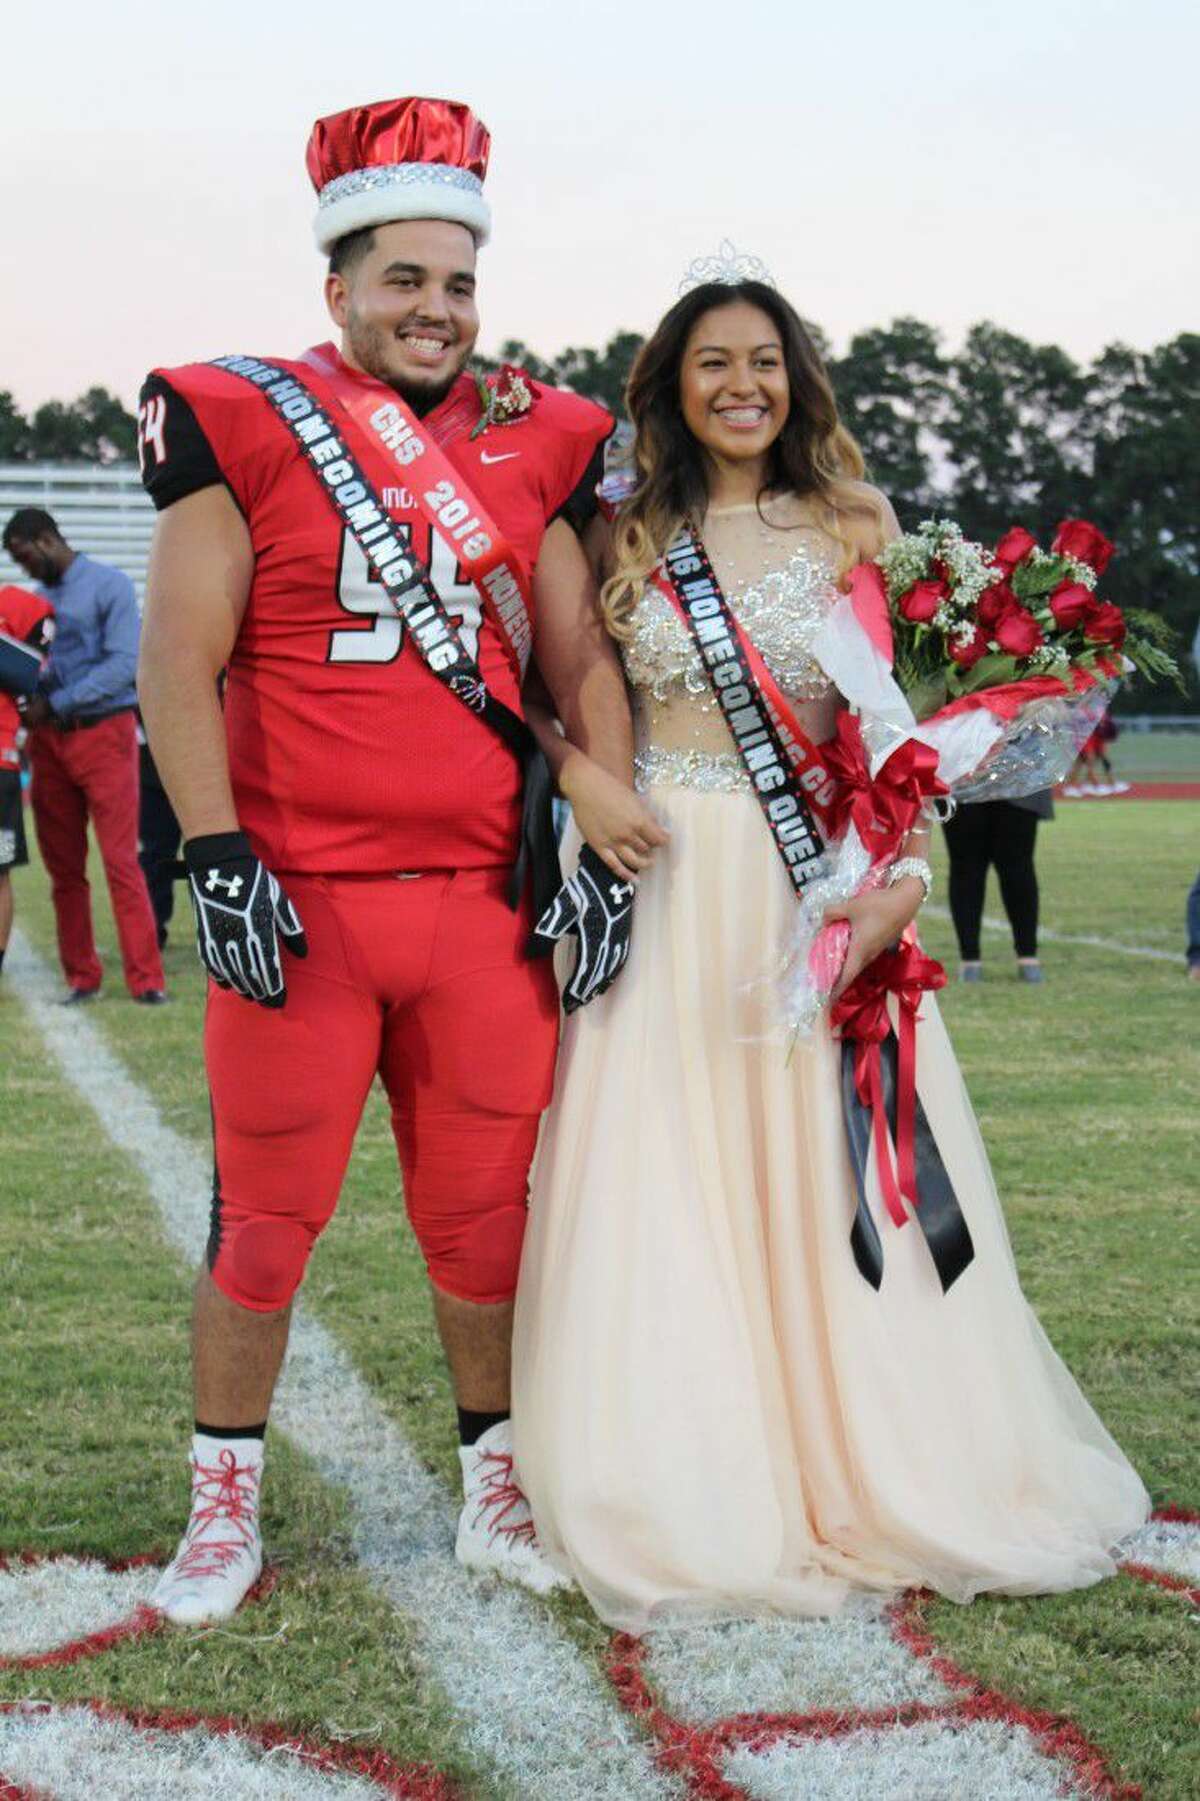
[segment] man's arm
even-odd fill
[[[535,627],[534,656],[564,733],[560,737],[536,703],[529,708],[530,722],[542,742],[563,795],[572,803],[583,836],[612,871],[626,879],[634,878],[668,836],[633,789],[633,733],[627,694],[617,652],[603,624],[595,581],[574,528],[560,518],[548,528],[534,575]]]
[[[111,704],[133,684],[137,668],[139,628],[135,591],[129,578],[117,569],[107,573],[98,609],[101,629],[101,652],[96,661],[74,682],[53,688],[47,695],[52,712],[61,717],[98,711]]]
[[[227,663],[245,612],[253,571],[253,551],[248,528],[226,487],[213,485],[196,491],[164,509],[157,521],[148,574],[137,688],[151,751],[186,840],[239,829],[230,782],[225,733],[216,679]]]

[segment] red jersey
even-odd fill
[[[46,622],[53,619],[53,605],[43,597],[14,585],[0,586],[0,631],[11,637],[41,647],[47,640]],[[20,716],[15,700],[0,689],[0,768],[17,769],[20,762],[16,739]]]
[[[139,429],[144,485],[160,509],[205,486],[224,482],[247,521],[256,558],[248,606],[229,662],[225,707],[231,778],[240,824],[270,868],[334,874],[510,865],[520,823],[520,773],[512,753],[434,676],[407,637],[366,557],[334,512],[295,440],[261,394],[233,373],[199,364],[153,372],[142,391]],[[607,412],[580,396],[532,382],[536,403],[525,416],[470,439],[468,426],[440,447],[501,531],[526,582],[532,574],[548,524],[561,513],[579,528],[589,512],[600,450],[613,424]],[[448,541],[425,524],[417,526],[415,547],[496,698],[521,712],[519,686],[506,648]],[[445,401],[422,420],[435,435],[439,413],[461,412],[475,385],[465,373]],[[338,361],[344,374],[391,400],[391,391]],[[303,380],[312,378],[305,365],[271,360]]]

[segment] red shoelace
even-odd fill
[[[238,1465],[234,1451],[223,1449],[216,1465],[207,1466],[194,1461],[193,1508],[186,1535],[186,1548],[175,1561],[176,1575],[195,1577],[220,1575],[243,1553],[253,1547],[256,1539],[259,1465]],[[233,1535],[227,1538],[203,1537],[204,1532],[219,1520],[228,1521]]]
[[[490,1535],[536,1544],[536,1531],[532,1517],[506,1524],[507,1516],[516,1508],[529,1508],[526,1498],[513,1479],[513,1458],[511,1454],[484,1451],[479,1454],[481,1462],[493,1466],[483,1476],[479,1506],[473,1520],[476,1525],[486,1521]]]

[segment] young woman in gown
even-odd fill
[[[981,1591],[1044,1592],[1090,1584],[1114,1571],[1111,1547],[1147,1517],[1146,1491],[1049,1344],[1021,1292],[983,1144],[934,1000],[926,996],[917,1033],[918,1090],[974,1239],[976,1259],[944,1296],[920,1231],[895,1229],[872,1197],[885,1249],[879,1293],[857,1272],[848,1239],[856,1201],[839,1100],[838,1049],[824,1024],[791,1055],[771,1028],[768,970],[786,935],[793,892],[684,626],[646,576],[685,516],[697,525],[726,596],[815,741],[832,734],[840,700],[811,653],[816,628],[838,596],[838,575],[898,530],[888,503],[859,480],[863,460],[838,420],[827,378],[796,313],[771,287],[745,283],[695,289],[671,309],[641,354],[628,390],[640,479],[602,549],[606,616],[619,637],[635,705],[638,783],[671,835],[639,880],[630,962],[608,994],[566,1020],[556,1089],[535,1168],[514,1335],[515,1463],[548,1555],[579,1582],[601,1619],[618,1628],[769,1611],[816,1615],[836,1610],[848,1589],[926,1585],[962,1602]],[[924,896],[913,876],[851,904],[850,974],[900,934]]]

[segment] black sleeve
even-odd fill
[[[579,482],[555,514],[554,518],[565,518],[577,534],[581,535],[598,508],[596,491],[604,472],[604,462],[605,438],[596,448]]]
[[[189,494],[225,481],[218,462],[189,402],[160,375],[149,375],[139,395],[138,427],[138,448],[143,483],[155,506],[160,511]]]

